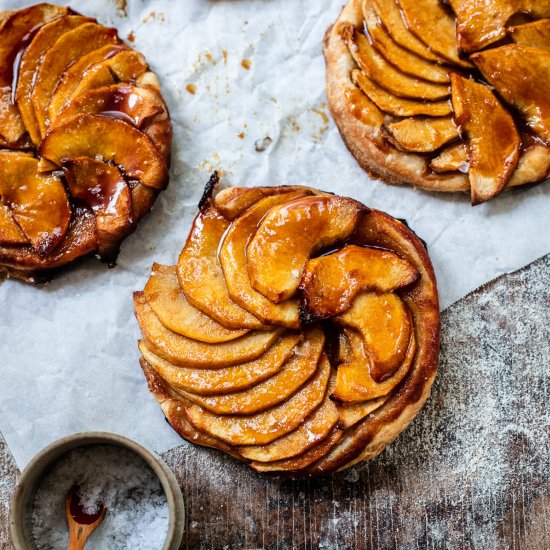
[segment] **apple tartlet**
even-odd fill
[[[143,292],[134,294],[135,310],[143,337],[139,344],[141,364],[150,387],[171,426],[184,438],[196,444],[217,448],[248,463],[254,470],[303,477],[331,473],[376,456],[410,423],[429,395],[437,368],[440,323],[436,282],[428,254],[420,239],[402,222],[351,199],[303,187],[228,188],[216,194],[206,194],[176,266],[155,265]]]
[[[95,253],[104,261],[112,262],[116,258],[121,241],[134,231],[139,220],[148,212],[160,190],[167,185],[172,133],[168,110],[162,98],[157,78],[142,55],[129,47],[119,38],[116,30],[102,25],[65,7],[48,4],[41,4],[24,9],[0,13],[0,274],[33,282],[50,277],[56,270],[78,259]]]
[[[360,165],[372,176],[392,184],[407,184],[431,191],[470,192],[473,205],[492,199],[506,189],[544,181],[550,174],[550,105],[546,94],[550,84],[550,2],[519,0],[449,0],[349,0],[336,22],[327,32],[324,43],[327,72],[327,92],[330,109],[345,143]]]

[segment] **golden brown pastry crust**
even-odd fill
[[[350,108],[350,102],[344,91],[358,89],[351,80],[351,73],[357,67],[347,46],[342,39],[342,30],[349,25],[357,27],[364,22],[360,0],[351,0],[343,9],[337,21],[327,30],[323,45],[327,68],[326,77],[328,103],[332,115],[346,145],[361,166],[370,176],[381,179],[387,183],[399,185],[409,184],[422,189],[434,191],[469,191],[468,178],[466,174],[443,175],[431,173],[427,158],[417,155],[404,153],[377,136],[378,126],[363,122],[355,116]]]
[[[388,126],[401,118],[383,112],[363,94],[353,80],[352,74],[358,67],[346,42],[346,35],[351,27],[360,33],[364,22],[363,4],[372,3],[372,0],[349,0],[336,21],[326,32],[323,47],[326,63],[326,80],[328,103],[331,113],[347,147],[360,165],[370,176],[391,184],[409,184],[414,187],[431,191],[454,192],[469,192],[468,162],[455,167],[448,165],[446,170],[432,171],[430,164],[439,151],[431,155],[410,153],[395,146],[395,140],[387,140]],[[548,177],[550,166],[550,149],[542,143],[528,140],[522,144],[519,167],[512,175],[508,175],[504,189],[539,182]],[[457,70],[451,62],[446,68],[450,72]],[[487,200],[502,191],[496,188],[493,194],[488,194]],[[362,116],[357,105],[361,102],[364,106]],[[385,82],[375,82],[383,87]],[[426,4],[432,5],[431,0],[427,0]],[[473,191],[474,203],[477,194]],[[350,94],[355,100],[350,102]],[[468,138],[464,133],[462,139]]]
[[[93,19],[81,16],[67,8],[46,3],[10,12],[0,12],[0,84],[3,90],[0,99],[0,153],[5,167],[0,185],[0,206],[4,213],[0,220],[0,275],[36,282],[49,279],[66,265],[93,254],[108,262],[115,261],[121,241],[135,230],[138,222],[151,208],[159,192],[167,185],[172,137],[172,129],[168,110],[163,100],[157,78],[150,70],[144,58],[119,39],[115,29],[106,29]],[[28,175],[30,162],[36,165],[33,175],[16,176],[24,171]],[[50,196],[60,207],[47,206]]]
[[[337,382],[336,371],[346,353],[344,340],[337,343],[340,322],[333,315],[322,325],[326,337],[324,348],[330,358],[331,366],[326,388],[305,411],[296,424],[292,419],[296,410],[290,409],[281,414],[292,400],[299,409],[306,405],[298,397],[319,382],[324,358],[320,359],[314,376],[288,395],[288,388],[273,392],[277,380],[293,380],[288,375],[293,361],[306,361],[317,344],[309,338],[319,329],[314,317],[301,315],[308,325],[302,323],[294,354],[268,375],[243,386],[243,390],[233,394],[223,390],[217,393],[209,387],[208,398],[178,389],[180,376],[201,377],[201,369],[220,369],[215,363],[208,367],[203,358],[193,369],[185,359],[185,370],[169,363],[170,356],[174,361],[174,334],[166,333],[168,339],[163,346],[150,331],[150,322],[143,312],[144,296],[140,292],[136,297],[136,313],[145,338],[140,344],[147,357],[142,357],[141,363],[151,391],[158,400],[169,423],[184,438],[198,444],[217,448],[248,463],[255,470],[299,477],[316,476],[334,472],[375,456],[409,424],[428,397],[437,369],[440,321],[436,279],[428,254],[421,240],[403,223],[380,211],[370,210],[355,202],[321,193],[311,188],[275,188],[227,189],[202,204],[203,211],[216,207],[227,216],[228,228],[245,215],[264,214],[248,242],[259,242],[266,236],[271,240],[273,227],[283,227],[285,232],[292,231],[292,224],[277,225],[282,218],[302,220],[302,209],[321,201],[323,211],[335,205],[348,216],[350,206],[360,213],[347,243],[360,245],[350,249],[350,253],[360,253],[363,247],[393,255],[397,269],[404,268],[402,286],[392,291],[378,282],[354,290],[359,298],[366,293],[378,300],[396,293],[410,315],[415,346],[413,359],[404,378],[392,389],[370,399],[347,403],[333,397]],[[242,367],[234,364],[224,367],[229,378],[233,369],[241,377],[244,371]],[[309,422],[313,430],[306,441],[299,428]],[[259,426],[272,426],[275,436],[257,431]],[[156,307],[162,307],[162,299],[155,295]],[[220,250],[235,243],[222,241]],[[293,219],[292,209],[299,209],[300,215]],[[342,307],[347,311],[353,307],[353,302]],[[262,205],[269,205],[268,213],[263,213]],[[283,246],[276,237],[272,244]],[[279,338],[296,332],[283,332]],[[263,354],[249,364],[261,361]],[[341,251],[348,245],[337,244]],[[265,257],[265,265],[274,265]],[[175,268],[163,268],[167,274]],[[285,422],[294,422],[287,430]],[[179,345],[186,345],[180,336]],[[339,418],[335,425],[333,415]]]

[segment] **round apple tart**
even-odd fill
[[[137,222],[149,211],[158,193],[167,185],[172,133],[168,110],[162,98],[157,78],[150,70],[144,57],[121,41],[115,29],[105,27],[65,7],[48,4],[40,4],[20,10],[0,13],[0,274],[33,282],[49,277],[62,266],[94,253],[109,263],[116,258],[121,241],[135,230]]]
[[[172,428],[192,443],[217,448],[248,463],[254,470],[303,477],[331,473],[376,456],[410,423],[429,395],[437,368],[440,323],[437,288],[432,266],[423,242],[402,222],[351,199],[303,187],[228,188],[216,194],[210,184],[176,266],[155,265],[143,292],[134,294],[135,312],[144,338],[139,343],[141,364],[150,387]]]
[[[330,109],[345,143],[360,165],[370,174],[392,184],[409,184],[426,190],[451,192],[470,191],[472,205],[488,201],[509,188],[540,182],[550,176],[550,105],[546,94],[550,84],[550,0],[448,0],[349,0],[336,22],[326,33],[324,50],[327,66],[327,92]]]

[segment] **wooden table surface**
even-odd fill
[[[550,255],[521,270],[491,282],[444,311],[440,372],[429,401],[408,430],[377,459],[332,477],[298,482],[262,476],[220,453],[186,444],[163,455],[178,477],[186,501],[187,523],[182,548],[219,549],[285,549],[289,548],[362,549],[411,548],[550,549]],[[0,548],[11,548],[7,538],[7,513],[10,495],[19,472],[0,436]]]

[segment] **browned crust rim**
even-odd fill
[[[352,241],[363,245],[379,247],[393,251],[413,264],[421,276],[411,287],[399,292],[414,318],[415,334],[418,346],[415,358],[407,377],[393,392],[386,403],[368,415],[354,426],[345,430],[342,437],[324,457],[302,470],[270,472],[275,475],[300,478],[325,475],[349,467],[358,462],[372,458],[378,454],[404,430],[416,415],[429,396],[432,384],[436,376],[439,353],[440,329],[440,317],[436,278],[430,259],[424,244],[405,224],[380,211],[370,209],[358,224]],[[250,462],[239,455],[238,448],[230,447],[222,441],[203,433],[166,403],[163,408],[168,421],[181,436],[194,443],[219,449],[245,462]],[[162,405],[167,400],[181,400],[142,359],[141,363],[151,390]]]
[[[29,283],[42,283],[51,280],[69,266],[80,262],[99,252],[98,243],[94,222],[96,216],[88,208],[80,206],[69,194],[71,206],[73,210],[69,229],[64,239],[58,247],[45,257],[41,256],[29,245],[0,245],[0,281],[4,278],[14,278]],[[139,86],[154,92],[163,105],[164,111],[147,121],[141,130],[144,138],[153,144],[164,161],[166,169],[165,179],[162,183],[162,187],[166,187],[168,180],[168,169],[170,164],[172,141],[172,127],[169,110],[162,95],[156,74],[148,67]],[[122,242],[136,229],[139,221],[150,211],[160,191],[139,182],[131,187],[132,203],[135,223],[132,230],[118,241],[118,247],[100,258],[105,264],[114,265]],[[0,31],[9,16],[25,9],[30,9],[34,6],[20,10],[12,10],[0,11]],[[0,149],[9,149],[16,151],[10,144],[0,142]]]
[[[430,191],[455,192],[468,192],[470,188],[467,174],[443,174],[428,173],[428,160],[418,155],[405,153],[384,142],[383,150],[375,138],[375,128],[357,119],[350,111],[345,91],[357,88],[351,80],[351,71],[356,67],[353,59],[341,37],[343,27],[351,25],[355,27],[362,23],[361,1],[357,0],[350,0],[343,10],[335,23],[326,32],[323,44],[323,48],[326,64],[326,81],[328,104],[333,118],[347,147],[361,167],[372,177],[380,179],[389,184],[400,185],[410,184],[414,187]]]
[[[415,334],[418,346],[416,355],[409,374],[387,402],[353,427],[346,431],[342,440],[328,455],[308,469],[308,475],[315,476],[349,467],[355,463],[375,457],[404,430],[416,415],[430,395],[430,391],[437,372],[440,343],[440,320],[439,303],[436,278],[429,256],[423,243],[405,224],[380,211],[372,211],[364,219],[357,233],[357,241],[363,244],[387,248],[397,253],[412,263],[420,273],[420,277],[411,290],[401,293],[414,318]]]

